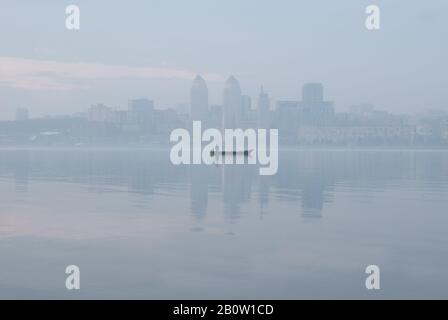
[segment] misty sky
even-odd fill
[[[262,84],[273,99],[300,99],[300,87],[305,82],[323,82],[326,99],[335,101],[336,109],[343,112],[351,104],[370,102],[382,109],[394,112],[412,112],[429,108],[448,109],[448,62],[448,2],[444,0],[419,1],[413,0],[377,1],[349,0],[277,0],[228,0],[224,1],[204,0],[138,0],[117,2],[101,0],[50,1],[0,0],[0,119],[13,119],[16,107],[28,107],[32,116],[51,114],[67,114],[86,110],[91,104],[104,103],[116,108],[125,108],[129,98],[147,97],[155,100],[157,108],[174,107],[180,103],[187,103],[191,81],[196,73],[201,73],[208,82],[211,104],[221,104],[223,83],[230,73],[239,79],[243,92],[255,99]],[[381,7],[381,31],[369,31],[364,27],[365,7],[375,3]],[[81,10],[81,30],[76,32],[65,30],[65,7],[69,4],[78,4]]]

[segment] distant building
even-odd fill
[[[224,103],[223,108],[223,128],[241,128],[242,108],[242,95],[240,86],[237,80],[231,75],[226,82],[224,91],[223,100]]]
[[[88,121],[93,122],[109,122],[112,120],[112,116],[113,112],[112,108],[106,106],[102,104],[96,104],[98,105],[93,105],[89,108],[88,113]]]
[[[324,126],[326,127],[310,126],[301,126],[298,131],[298,142],[302,145],[409,145],[414,143],[416,134],[415,126],[376,126],[372,127],[364,126],[344,127]]]
[[[143,98],[141,99],[135,99],[129,100],[128,105],[128,123],[131,125],[137,125],[141,131],[146,133],[154,131],[154,101]]]
[[[128,105],[128,110],[131,118],[133,122],[142,123],[152,119],[154,110],[154,103],[152,100],[148,100],[148,99],[143,98],[141,99],[133,99],[129,100]]]
[[[185,115],[190,115],[190,104],[186,103],[178,103],[175,107],[175,109],[178,114]]]
[[[375,107],[371,104],[360,104],[358,105],[354,105],[350,106],[350,114],[355,116],[362,117],[366,117],[371,116],[374,112]]]
[[[71,117],[73,118],[88,119],[88,113],[86,112],[76,112],[74,113],[73,113]]]
[[[279,138],[284,141],[296,142],[297,136],[297,132],[299,124],[299,102],[295,101],[278,101],[276,108],[276,115],[275,119],[276,121],[276,125],[279,131]]]
[[[302,88],[302,100],[300,103],[300,112],[299,117],[301,125],[329,125],[333,123],[334,117],[334,106],[333,102],[324,101],[323,86],[321,83],[305,83]]]
[[[443,113],[437,113],[431,111],[418,115],[417,120],[416,129],[417,127],[417,142],[420,144],[446,144],[448,135],[448,116]]]
[[[386,111],[376,110],[372,104],[361,104],[350,106],[350,111],[347,118],[346,117],[346,122],[352,125],[377,126],[385,126],[404,125],[407,120],[404,116],[396,115],[391,114]]]
[[[29,115],[28,110],[27,108],[17,108],[16,111],[16,118],[15,116],[16,121],[24,121],[28,120]]]
[[[320,83],[307,83],[302,86],[302,101],[307,104],[310,105],[316,105],[320,104],[323,100],[323,85]]]
[[[242,106],[241,113],[241,120],[247,122],[250,120],[250,117],[252,109],[252,101],[250,96],[246,95],[242,95],[242,103],[241,108]]]
[[[259,94],[258,103],[257,118],[258,128],[260,128],[269,129],[270,127],[270,99],[268,94],[264,92],[264,88],[262,86]]]
[[[177,113],[174,109],[157,109],[154,114],[155,118],[154,127],[155,125],[155,130],[157,134],[162,134],[168,136],[171,131],[177,128],[184,127],[185,124],[181,121]]]
[[[126,124],[128,119],[128,112],[125,110],[115,110],[114,112],[113,110],[112,121],[113,123],[118,125],[122,126]]]
[[[198,75],[194,80],[190,92],[190,116],[192,121],[206,121],[208,117],[209,110],[208,89],[205,81],[202,77]]]
[[[209,121],[210,127],[215,128],[219,128],[222,126],[223,122],[223,106],[219,105],[211,105],[210,108]]]

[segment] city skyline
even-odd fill
[[[264,87],[260,88],[258,99],[253,102],[251,97],[245,94],[238,81],[233,75],[229,76],[222,90],[221,105],[210,104],[208,84],[199,74],[191,81],[190,94],[190,102],[186,108],[158,109],[154,100],[142,97],[129,99],[126,108],[114,108],[101,103],[92,105],[85,111],[59,117],[31,118],[27,108],[17,108],[16,113],[16,121],[0,121],[0,145],[73,145],[77,146],[96,145],[142,145],[167,144],[169,135],[176,129],[191,129],[194,122],[199,121],[204,128],[231,129],[277,129],[280,145],[314,145],[427,146],[431,145],[445,147],[448,143],[448,114],[444,112],[429,112],[417,114],[396,114],[377,109],[374,105],[365,103],[350,106],[348,113],[335,111],[334,102],[326,98],[325,88],[322,83],[306,83],[302,86],[301,99],[273,101]]]
[[[81,30],[74,32],[67,31],[64,24],[66,1],[56,4],[46,0],[32,5],[13,1],[1,11],[0,18],[8,28],[0,28],[0,35],[3,42],[0,51],[0,120],[12,119],[17,107],[28,108],[31,115],[66,114],[80,111],[96,101],[109,105],[126,106],[129,97],[147,96],[156,101],[162,109],[189,101],[188,91],[191,79],[199,72],[208,83],[210,104],[220,103],[221,89],[229,74],[235,74],[246,94],[254,98],[258,96],[260,85],[264,85],[273,99],[297,99],[302,84],[308,82],[321,82],[326,85],[328,94],[335,103],[336,110],[345,111],[353,104],[371,103],[386,111],[397,113],[411,113],[429,109],[446,109],[448,101],[444,86],[447,67],[448,46],[442,40],[448,23],[443,14],[448,7],[445,1],[436,1],[426,4],[420,1],[412,1],[404,11],[402,5],[385,1],[377,1],[382,11],[382,30],[371,32],[364,27],[366,1],[349,1],[333,6],[326,1],[284,1],[281,5],[268,1],[230,1],[225,4],[200,1],[194,6],[175,1],[177,10],[173,10],[172,5],[153,1],[135,1],[132,6],[98,1],[94,3],[82,0],[77,2],[81,10]]]
[[[226,104],[226,88],[233,86],[236,91],[237,99],[242,99],[242,104],[237,107],[244,108],[250,107],[250,110],[255,111],[260,109],[259,99],[267,99],[269,107],[268,109],[272,111],[280,104],[291,104],[298,107],[306,107],[307,103],[310,108],[314,107],[313,99],[324,102],[329,88],[321,82],[304,82],[298,89],[295,96],[277,97],[275,99],[263,84],[259,85],[258,92],[254,95],[255,99],[250,95],[242,88],[238,79],[231,73],[221,85],[220,98],[212,101],[210,99],[209,83],[201,74],[197,74],[188,82],[190,83],[189,90],[185,90],[189,93],[188,101],[179,102],[172,105],[166,105],[158,103],[158,101],[149,96],[145,95],[135,96],[126,98],[125,103],[121,104],[116,102],[108,103],[101,101],[91,102],[84,106],[80,106],[79,109],[72,110],[65,113],[32,113],[33,109],[28,106],[17,106],[8,118],[0,120],[5,121],[17,120],[18,112],[26,112],[26,118],[59,117],[78,115],[83,113],[93,106],[98,105],[106,106],[112,110],[118,111],[129,109],[129,104],[133,101],[146,100],[151,102],[153,109],[163,110],[172,109],[192,116],[192,120],[201,120],[204,116],[204,112],[208,111],[212,108],[218,106],[225,108]],[[380,108],[372,102],[363,100],[355,102],[342,108],[337,108],[337,104],[335,100],[331,99],[329,107],[340,113],[353,112],[357,107],[364,106],[387,112],[391,111],[384,108]],[[390,112],[394,114],[411,115],[428,112],[431,112],[443,114],[448,112],[448,110],[441,108],[423,108],[419,110],[404,112]],[[244,99],[249,99],[248,103],[245,107]],[[192,108],[200,108],[196,111],[192,112]],[[201,97],[203,91],[207,97]],[[308,87],[309,94],[306,92]]]
[[[58,111],[49,113],[42,112],[37,108],[33,107],[33,103],[28,104],[20,103],[10,103],[10,112],[0,117],[0,121],[6,121],[14,119],[18,109],[27,109],[31,117],[62,116],[83,112],[86,108],[96,103],[108,105],[117,110],[125,109],[129,101],[141,97],[157,102],[158,101],[144,94],[140,95],[134,95],[134,98],[123,97],[114,102],[109,99],[103,99],[109,102],[92,102],[78,106],[68,110],[60,109]],[[209,106],[218,105],[223,105],[222,96],[222,88],[228,84],[229,78],[238,79],[233,75],[228,76],[218,75],[209,75],[212,81],[208,81],[205,76],[198,74],[194,75],[191,71],[191,79],[186,79],[190,76],[190,72],[182,76],[185,77],[182,81],[188,82],[183,91],[187,92],[192,80],[197,80],[198,76],[206,85],[207,89],[207,100]],[[271,101],[297,101],[302,97],[304,85],[315,84],[323,85],[323,83],[318,81],[309,82],[305,81],[298,85],[295,93],[284,96],[273,96],[270,90],[268,94]],[[415,114],[428,111],[447,112],[448,109],[443,105],[436,106],[430,105],[408,110],[402,109],[391,110],[380,105],[381,110],[399,114]],[[344,105],[333,99],[335,112],[349,112],[352,107],[358,105],[377,105],[371,101],[365,99],[357,100],[352,100],[352,104]],[[162,103],[158,102],[157,109],[178,109],[184,106],[191,107],[191,91],[183,101],[178,101],[172,104]],[[265,84],[259,83],[258,90],[253,95],[244,93],[244,95],[250,98],[255,97],[259,97],[260,88],[266,89]],[[66,89],[60,89],[57,95],[63,95]],[[326,86],[326,92],[332,92],[332,90]],[[237,80],[239,88],[241,87],[239,79]],[[0,92],[2,84],[0,81]],[[1,65],[1,56],[0,58],[0,67]]]
[[[241,125],[241,119],[245,117],[242,113],[250,111],[265,112],[265,114],[257,115],[266,119],[257,119],[257,121],[268,121],[269,117],[268,111],[274,111],[276,107],[284,103],[289,104],[293,104],[297,107],[308,107],[311,109],[324,100],[324,87],[322,83],[316,82],[312,82],[304,83],[300,91],[300,95],[291,99],[284,99],[274,100],[262,84],[255,103],[252,103],[252,97],[246,94],[241,87],[237,78],[233,75],[229,75],[223,84],[221,101],[210,103],[209,96],[208,82],[199,73],[191,81],[189,104],[181,103],[164,108],[159,106],[155,100],[150,97],[138,97],[128,98],[125,106],[120,106],[116,104],[109,105],[102,102],[93,102],[86,108],[79,109],[72,113],[58,114],[32,115],[28,107],[17,107],[12,118],[5,120],[25,120],[33,118],[67,116],[76,116],[82,114],[96,106],[102,109],[106,108],[112,111],[119,111],[135,109],[145,109],[146,107],[152,110],[172,109],[189,115],[192,121],[198,120],[205,121],[207,117],[207,113],[213,108],[219,107],[226,111],[228,115],[223,115],[222,128],[237,127]],[[351,106],[346,110],[350,110],[353,106],[362,105],[372,105],[365,102]],[[87,115],[91,121],[98,121],[93,118]],[[234,118],[239,117],[239,120],[233,119],[224,119],[229,118]],[[334,108],[333,101],[329,107]],[[225,122],[237,121],[237,123],[227,123]],[[135,103],[136,107],[132,107]]]

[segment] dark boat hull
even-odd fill
[[[214,150],[210,151],[210,155],[212,156],[219,155],[224,155],[222,156],[229,155],[241,155],[248,156],[250,152],[250,151],[247,150],[243,151],[218,151],[217,154]]]

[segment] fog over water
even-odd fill
[[[279,156],[279,173],[274,176],[259,176],[256,166],[246,165],[222,166],[172,166],[169,161],[169,150],[92,149],[76,150],[65,149],[0,150],[0,256],[0,298],[246,298],[446,298],[448,261],[447,257],[448,151],[316,149],[282,150]],[[69,264],[78,264],[82,271],[82,289],[78,294],[65,290],[65,267]],[[382,290],[372,293],[365,289],[365,266],[375,264],[381,267]]]

